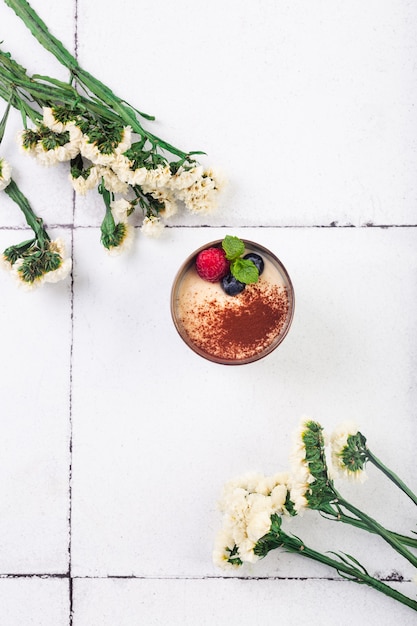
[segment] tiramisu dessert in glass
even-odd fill
[[[228,235],[223,239],[206,244],[188,257],[178,272],[173,285],[171,296],[171,312],[176,329],[187,345],[199,355],[213,362],[228,365],[246,364],[260,359],[271,353],[284,339],[290,327],[294,311],[294,290],[286,269],[274,254],[259,244]]]

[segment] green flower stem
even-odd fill
[[[406,535],[403,535],[394,531],[388,530],[389,534],[397,541],[406,546],[412,547],[417,549],[417,538],[410,537]],[[363,521],[346,515],[341,515],[340,521],[347,523],[355,527],[359,528],[363,530],[367,530],[375,534],[376,532],[375,530],[368,527]]]
[[[90,99],[80,94],[70,85],[66,85],[58,81],[52,85],[29,77],[22,68],[12,61],[8,55],[0,51],[0,95],[6,100],[12,96],[11,104],[16,108],[21,110],[21,105],[29,106],[26,100],[21,97],[20,92],[26,94],[26,98],[36,102],[40,107],[47,106],[52,106],[57,103],[65,104],[71,108],[77,106],[81,109],[88,110],[98,117],[113,121],[121,122],[119,116],[99,102]],[[30,106],[29,116],[36,124],[41,118],[41,114]],[[47,76],[42,78],[47,80]]]
[[[113,91],[89,73],[81,68],[75,57],[65,48],[61,42],[50,33],[46,25],[32,8],[26,0],[4,0],[7,5],[14,10],[17,16],[22,19],[33,35],[41,44],[46,49],[54,55],[61,64],[65,66],[76,80],[118,114],[125,124],[130,125],[135,133],[147,138],[151,143],[181,158],[187,158],[187,154],[159,138],[145,131],[135,115],[135,110],[123,100],[114,94]],[[155,119],[151,116],[138,112],[142,116],[148,119]]]
[[[11,92],[10,89],[5,89],[0,82],[0,97],[4,100],[10,102],[11,106],[20,111],[24,116],[29,117],[34,124],[38,123],[39,119],[39,113],[18,96],[15,92]]]
[[[101,232],[104,237],[111,235],[114,231],[116,226],[114,218],[111,209],[111,195],[109,191],[105,187],[102,181],[99,186],[99,193],[102,195],[106,209],[104,218],[101,225]]]
[[[336,504],[345,508],[367,525],[369,529],[380,536],[400,554],[410,562],[415,567],[417,567],[417,557],[412,553],[394,536],[374,519],[361,511],[338,495]]]
[[[334,509],[331,505],[324,506],[319,510],[325,514],[327,519],[333,519],[333,521],[345,523],[360,529],[365,530],[374,534],[377,534],[374,528],[370,528],[368,524],[358,518],[349,516],[342,512]],[[415,538],[400,534],[394,531],[388,530],[389,534],[402,544],[413,548],[417,548],[417,537]]]
[[[4,114],[0,122],[0,144],[2,140],[4,135],[5,130],[9,112],[10,111],[11,103],[9,99],[9,101]]]
[[[417,497],[405,484],[400,478],[380,461],[377,457],[372,454],[370,450],[366,446],[366,452],[367,460],[370,462],[381,471],[397,486],[417,505]]]
[[[310,559],[321,563],[330,567],[343,574],[354,582],[365,584],[409,607],[414,610],[417,610],[417,601],[413,600],[379,580],[369,575],[366,571],[353,566],[349,565],[344,561],[339,561],[312,549],[307,546],[298,538],[287,535],[281,531],[279,536],[283,546],[288,552],[297,553]]]
[[[7,194],[21,209],[28,225],[34,232],[40,247],[43,247],[50,239],[46,231],[43,226],[43,220],[35,215],[27,199],[20,190],[14,181],[13,178],[4,190]]]

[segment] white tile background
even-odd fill
[[[309,414],[331,429],[342,420],[355,417],[377,455],[415,487],[417,303],[417,119],[417,5],[406,0],[323,0],[193,1],[137,1],[37,0],[31,3],[69,50],[76,50],[81,64],[134,105],[157,116],[153,131],[181,148],[206,150],[205,163],[221,168],[230,181],[217,214],[198,219],[188,215],[175,216],[158,242],[139,235],[129,256],[108,259],[98,243],[102,208],[99,197],[73,198],[65,166],[46,170],[19,154],[14,138],[21,121],[14,113],[1,149],[15,167],[14,177],[54,234],[62,234],[73,251],[74,269],[72,279],[30,294],[19,291],[5,272],[0,274],[2,346],[0,468],[0,626],[64,626],[72,622],[74,626],[198,625],[223,626],[231,622],[307,624],[414,624],[414,613],[371,590],[339,579],[333,572],[293,556],[277,553],[231,578],[211,566],[212,541],[221,521],[215,505],[225,480],[253,469],[269,473],[286,468],[292,433],[302,415]],[[228,233],[252,239],[272,249],[286,265],[296,289],[296,315],[289,335],[274,355],[249,366],[227,368],[201,360],[181,342],[170,320],[169,289],[179,264],[197,247]],[[373,575],[405,579],[396,588],[414,595],[413,569],[376,540],[307,515],[294,526],[304,539],[322,549],[342,549],[359,557]],[[371,469],[370,480],[361,487],[345,487],[352,499],[387,525],[406,532],[415,527],[415,509]],[[4,48],[31,71],[65,78],[65,72],[46,54],[7,6],[0,2],[0,36]],[[0,197],[0,249],[25,238],[24,220],[5,193]]]

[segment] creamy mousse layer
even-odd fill
[[[177,314],[180,322],[189,339],[198,349],[213,357],[224,360],[242,360],[250,358],[265,351],[281,333],[285,327],[289,311],[289,300],[287,290],[279,271],[267,258],[263,257],[264,263],[264,270],[257,283],[247,285],[243,292],[235,296],[230,296],[225,293],[219,283],[210,283],[200,278],[193,264],[183,278],[179,287],[177,299]]]

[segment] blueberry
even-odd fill
[[[244,290],[246,285],[238,280],[229,272],[226,276],[221,279],[221,285],[226,294],[231,295],[229,296],[234,296],[240,293]]]
[[[258,270],[259,274],[260,275],[261,275],[264,269],[264,262],[261,256],[255,253],[248,253],[242,258],[250,260],[254,263]]]

